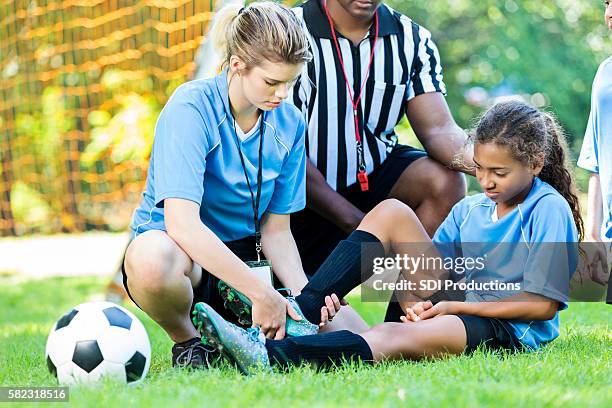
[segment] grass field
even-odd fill
[[[69,405],[90,407],[153,406],[286,406],[453,406],[551,406],[612,407],[612,333],[610,329],[612,307],[602,304],[570,304],[570,309],[562,313],[562,334],[556,341],[538,353],[511,355],[479,352],[469,357],[450,358],[433,362],[405,362],[381,365],[375,368],[352,366],[325,373],[318,373],[305,366],[287,374],[271,373],[246,378],[230,368],[199,372],[183,372],[170,368],[171,342],[158,326],[139,311],[133,309],[146,326],[152,344],[153,360],[149,374],[143,384],[133,387],[106,382],[95,388],[72,388]],[[0,386],[55,386],[55,380],[47,371],[44,355],[46,337],[55,320],[73,306],[100,294],[106,282],[99,278],[54,278],[32,281],[22,281],[9,277],[2,277],[0,285]],[[348,298],[369,323],[381,322],[385,304],[360,304],[358,298]],[[64,402],[50,405],[66,406]]]

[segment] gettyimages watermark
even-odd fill
[[[609,282],[612,265],[612,251],[609,244],[595,243],[468,243],[455,244],[409,243],[392,245],[393,254],[381,254],[380,245],[367,243],[362,245],[361,262],[362,285],[360,289],[362,301],[367,302],[409,301],[422,299],[484,301],[522,301],[521,293],[528,292],[561,302],[584,301],[596,302],[610,300]]]

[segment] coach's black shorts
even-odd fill
[[[511,333],[509,323],[502,320],[469,315],[457,315],[461,320],[465,326],[467,337],[467,344],[464,352],[468,354],[472,353],[479,347],[491,350],[496,350],[500,349],[512,351],[518,351],[522,349],[521,345]]]
[[[346,238],[347,234],[334,224],[307,208],[302,211],[291,215],[291,229],[299,250],[304,269],[307,275],[312,276],[327,257],[341,240]],[[369,175],[370,192],[361,192],[359,182],[337,192],[366,214],[379,203],[387,198],[392,188],[404,170],[417,160],[427,156],[426,152],[409,146],[401,145],[396,145],[385,161]]]
[[[208,304],[227,320],[236,323],[236,316],[224,308],[223,301],[218,290],[218,286],[219,279],[203,268],[202,269],[202,276],[201,280],[197,286],[193,288],[193,299],[191,311],[197,302],[204,302]],[[255,248],[255,237],[248,237],[237,241],[225,242],[225,245],[237,256],[244,261],[251,261],[257,259]],[[124,288],[132,301],[140,308],[129,292],[128,281],[124,266],[125,254],[121,264]],[[280,285],[275,276],[274,279],[275,287],[279,287]]]

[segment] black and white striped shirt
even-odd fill
[[[446,92],[442,77],[439,53],[429,31],[384,4],[379,7],[379,36],[376,46],[374,58],[360,104],[358,112],[360,127],[366,131],[362,135],[366,170],[368,175],[383,162],[397,142],[394,128],[406,113],[406,102],[418,95],[428,92]],[[310,0],[293,10],[307,28],[313,60],[306,65],[300,79],[292,90],[288,99],[302,111],[308,124],[306,142],[307,155],[334,190],[340,190],[355,183],[358,165],[353,110],[327,18],[320,0]],[[340,34],[336,33],[350,86],[354,95],[358,95],[370,57],[375,31],[373,24],[367,36],[357,47]]]

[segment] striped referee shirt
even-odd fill
[[[366,173],[370,173],[382,163],[397,143],[397,138],[394,129],[406,112],[406,103],[417,95],[429,92],[446,92],[442,77],[439,53],[429,31],[382,3],[378,9],[379,25],[379,35],[372,64],[358,111],[358,117],[362,134]],[[358,159],[352,106],[329,24],[320,0],[310,0],[293,10],[307,29],[313,60],[305,66],[302,75],[292,90],[288,100],[298,107],[304,115],[307,123],[306,151],[308,156],[334,190],[340,190],[357,182]],[[354,96],[358,95],[366,73],[375,36],[374,23],[366,36],[357,47],[349,40],[336,31],[348,80]]]

